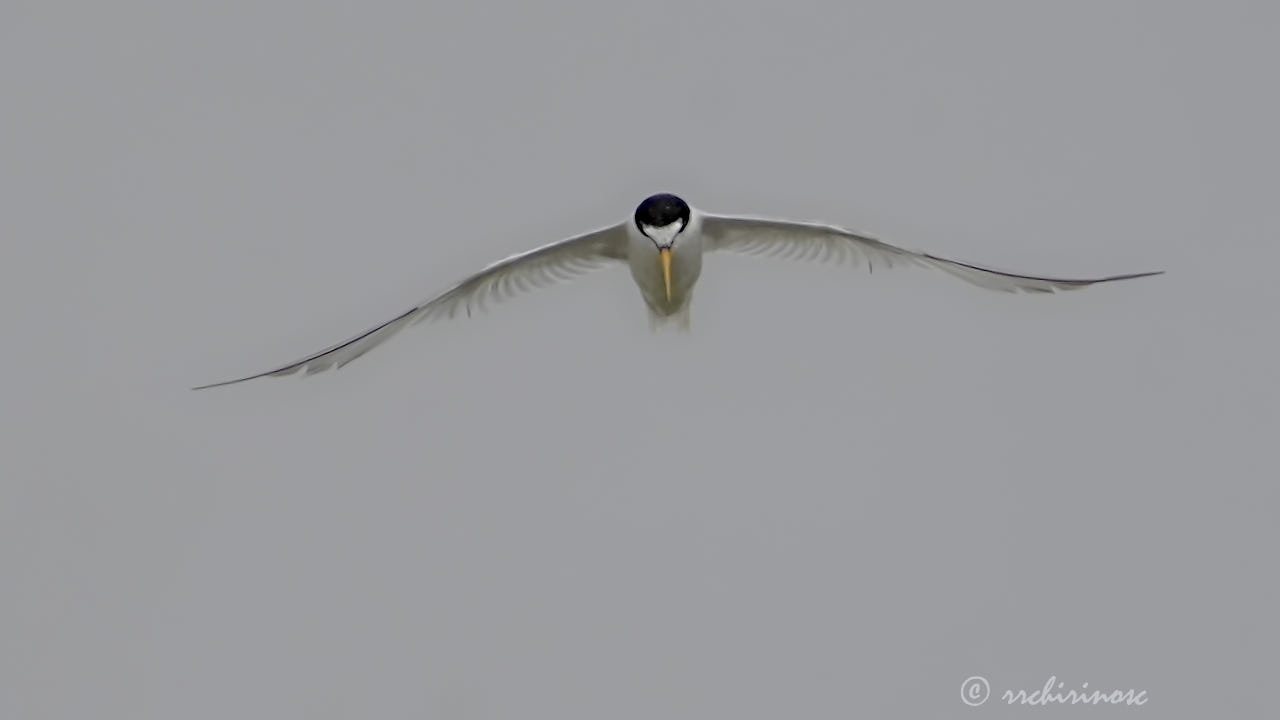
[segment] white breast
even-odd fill
[[[653,240],[643,234],[631,223],[628,228],[628,261],[632,275],[647,304],[660,315],[670,315],[682,309],[687,303],[701,270],[703,249],[703,240],[701,234],[701,223],[691,220],[685,230],[676,235],[671,247],[672,254],[671,271],[671,300],[667,300],[658,247]]]

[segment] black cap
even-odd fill
[[[663,227],[679,221],[682,226],[687,224],[690,218],[690,207],[683,199],[671,194],[657,194],[647,198],[639,204],[635,212],[634,218],[638,227],[650,226],[655,227]]]

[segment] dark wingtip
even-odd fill
[[[249,377],[232,380],[217,382],[190,388],[190,390],[195,391],[202,390],[229,385],[238,383],[253,379],[259,376],[252,376],[254,377]]]
[[[202,390],[236,384],[278,374],[282,371],[277,370],[253,375],[236,379],[212,383],[191,388],[192,391]]]
[[[1153,271],[1121,275],[1101,279],[1096,282],[1106,282],[1133,279],[1156,276],[1165,274],[1166,271],[1162,270],[1158,271]]]

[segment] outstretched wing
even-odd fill
[[[429,319],[453,317],[460,311],[470,315],[473,309],[483,309],[486,303],[506,299],[520,292],[572,278],[611,262],[625,259],[626,247],[625,225],[619,224],[543,246],[506,258],[487,267],[444,292],[412,308],[390,320],[348,340],[279,368],[242,378],[205,385],[193,389],[205,389],[268,376],[285,376],[301,371],[308,375],[344,366],[387,340],[405,327]]]
[[[913,265],[931,267],[948,273],[980,287],[1005,292],[1051,292],[1075,289],[1098,283],[1158,275],[1164,271],[1119,275],[1093,279],[1053,278],[1018,274],[977,266],[895,246],[836,226],[759,218],[703,214],[703,230],[708,249],[795,259],[864,265],[870,270]]]

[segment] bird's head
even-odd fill
[[[690,221],[691,213],[689,205],[683,199],[671,194],[659,194],[646,198],[635,210],[634,221],[639,231],[653,242],[657,249],[670,249]]]
[[[671,194],[657,194],[647,198],[639,204],[635,212],[634,221],[638,230],[654,244],[658,251],[666,290],[667,299],[671,300],[671,255],[673,246],[690,221],[691,213],[689,205],[683,199]]]

